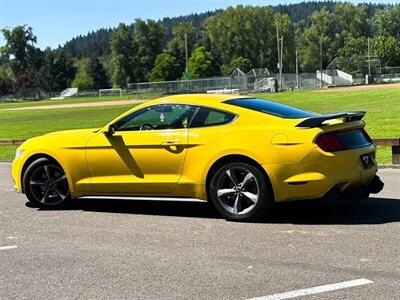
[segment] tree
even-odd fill
[[[366,37],[361,37],[357,38],[351,38],[347,39],[345,44],[338,51],[338,56],[341,57],[351,58],[352,57],[365,57],[367,54],[368,45],[368,41]]]
[[[334,26],[335,24],[334,15],[324,8],[319,11],[312,14],[310,18],[312,23],[312,25],[304,31],[300,39],[300,54],[301,68],[305,71],[314,71],[320,67],[320,45],[322,45],[323,55],[323,65],[328,64],[333,58],[332,44],[334,35]]]
[[[6,44],[2,51],[5,55],[7,59],[2,63],[9,65],[16,80],[14,83],[14,93],[20,90],[33,89],[38,89],[48,91],[56,91],[64,89],[69,86],[75,75],[75,69],[73,65],[73,61],[61,51],[57,55],[49,48],[43,51],[35,47],[36,37],[33,33],[32,28],[25,25],[26,26],[18,26],[11,29],[3,29],[2,32],[6,39]]]
[[[56,56],[53,64],[51,68],[51,72],[54,81],[52,89],[54,91],[60,91],[65,89],[69,87],[75,77],[76,73],[76,68],[73,61],[70,56],[63,51],[60,51]]]
[[[96,56],[91,58],[83,59],[78,62],[78,72],[75,78],[72,83],[72,87],[76,87],[83,90],[89,90],[105,88],[109,87],[108,81],[108,77],[104,68],[102,64]]]
[[[3,92],[3,95],[5,95],[12,92],[12,84],[14,80],[14,75],[9,64],[5,63],[0,63],[0,76],[2,79],[1,87],[0,88]]]
[[[390,37],[384,36],[377,36],[371,40],[372,53],[377,56],[380,60],[383,66],[400,66],[400,44],[395,37],[389,36]]]
[[[159,55],[158,55],[156,59],[154,68],[151,71],[149,75],[149,81],[155,82],[156,81],[162,81],[175,80],[179,78],[181,73],[179,67],[178,63],[176,61],[175,57],[171,56],[170,54],[164,53]]]
[[[22,26],[17,26],[11,29],[7,28],[1,30],[2,33],[6,41],[6,45],[2,49],[3,54],[7,56],[10,61],[10,65],[15,77],[17,76],[25,74],[29,71],[28,69],[35,54],[35,44],[37,40],[35,35],[33,33],[32,27],[26,25]]]
[[[27,94],[27,92],[34,87],[33,83],[30,78],[25,75],[19,75],[15,77],[15,78],[12,89],[13,93],[23,95]]]
[[[50,49],[47,49],[41,52],[40,60],[40,64],[38,63],[37,67],[34,68],[36,71],[35,75],[30,77],[34,80],[34,85],[46,91],[60,91],[68,88],[75,77],[76,71],[73,60],[62,51],[56,53]]]
[[[274,25],[274,14],[271,8],[265,7],[240,6],[240,5],[234,8],[230,6],[222,12],[214,16],[209,17],[204,23],[206,39],[213,56],[215,57],[220,65],[230,65],[232,60],[237,57],[242,57],[249,60],[252,67],[259,67],[276,65],[276,29]]]
[[[92,88],[95,89],[109,88],[108,77],[106,72],[102,64],[97,57],[92,57],[91,59],[90,57],[87,67],[87,71],[88,75],[92,80],[93,83]]]
[[[126,87],[129,82],[133,82],[144,81],[148,78],[150,71],[154,66],[157,55],[161,53],[164,39],[164,28],[158,23],[152,20],[144,20],[136,19],[134,25],[134,29],[133,33],[125,24],[120,24],[117,29],[113,33],[111,38],[112,60],[111,58],[113,70],[112,76],[114,86]]]
[[[134,49],[132,33],[129,29],[125,24],[121,23],[117,28],[112,34],[111,39],[111,54],[112,76],[113,86],[126,87],[128,83],[134,81],[133,59],[132,56],[135,51]]]
[[[290,17],[286,14],[276,13],[274,17],[275,23],[274,25],[277,26],[279,35],[284,38],[283,49],[283,68],[286,72],[295,71],[295,46],[296,44],[294,32],[292,24]],[[273,52],[276,62],[278,61],[277,50]],[[278,71],[278,68],[274,69],[276,64],[273,64],[271,69]],[[277,49],[277,46],[274,47]]]
[[[10,94],[12,91],[12,83],[8,78],[2,77],[0,74],[0,96],[2,96]]]
[[[388,36],[392,36],[398,41],[400,41],[400,6],[399,4],[387,8],[377,13],[374,19],[374,23],[377,30],[378,35]]]
[[[150,71],[154,66],[157,55],[161,53],[162,51],[164,39],[164,29],[161,24],[153,20],[145,20],[137,19],[135,20],[133,37],[134,47],[133,59],[135,80],[138,81],[144,81],[148,78]]]
[[[182,73],[184,71],[186,62],[185,45],[185,33],[187,36],[188,53],[192,53],[196,42],[196,31],[191,22],[182,22],[175,25],[172,30],[173,37],[170,41],[167,46],[167,52],[171,55],[176,58]]]
[[[7,95],[11,93],[12,93],[12,89],[14,78],[12,71],[10,67],[7,63],[6,63],[1,64],[0,62],[0,95]]]
[[[89,90],[94,89],[94,83],[92,78],[88,73],[88,68],[89,60],[87,59],[82,59],[78,64],[78,71],[72,83],[71,84],[72,87],[74,87],[78,88],[82,90]]]
[[[205,77],[209,77],[213,75],[212,58],[212,56],[210,52],[206,51],[204,47],[199,47],[194,50],[189,60],[189,69],[192,74],[192,77],[197,78]]]
[[[350,3],[336,3],[333,14],[335,19],[336,26],[335,33],[337,34],[337,38],[339,38],[339,43],[338,47],[342,47],[346,42],[346,40],[369,36],[370,32],[370,23],[369,25],[367,6],[363,5],[356,6]]]
[[[236,68],[238,68],[244,72],[246,73],[252,69],[252,64],[250,60],[246,58],[242,57],[234,57],[229,64],[223,65],[221,66],[221,70],[223,75],[227,76],[231,75]]]

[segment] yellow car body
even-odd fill
[[[18,192],[24,192],[23,177],[28,165],[38,158],[47,157],[56,160],[65,172],[72,198],[87,196],[128,196],[181,197],[207,200],[210,169],[224,161],[243,160],[256,165],[266,174],[271,186],[275,202],[291,200],[320,198],[333,188],[343,191],[356,186],[367,186],[373,179],[377,171],[375,156],[376,147],[372,143],[353,149],[335,152],[325,152],[315,142],[316,137],[322,133],[361,129],[366,125],[361,119],[346,122],[341,118],[331,118],[324,121],[323,126],[299,127],[297,125],[308,118],[286,118],[226,103],[234,98],[247,101],[246,97],[231,95],[207,95],[199,94],[169,96],[140,104],[108,123],[103,128],[60,131],[29,139],[18,148],[19,156],[12,163],[12,175]],[[224,124],[202,127],[153,130],[119,131],[107,134],[111,125],[139,110],[165,104],[179,104],[185,106],[203,107],[235,115],[232,120]],[[360,158],[363,154],[369,154],[373,162],[368,168],[364,167]],[[164,115],[161,111],[160,118]]]

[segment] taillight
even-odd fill
[[[327,152],[332,152],[337,151],[344,150],[344,147],[340,140],[339,140],[335,134],[327,133],[318,136],[316,140],[316,144],[323,150]]]
[[[372,143],[372,140],[368,133],[363,129],[361,129],[361,131],[363,135],[369,143]]]

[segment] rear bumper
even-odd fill
[[[274,193],[276,202],[291,200],[312,199],[321,198],[331,190],[336,190],[340,193],[353,188],[370,186],[372,190],[379,192],[382,188],[373,183],[377,170],[376,162],[374,158],[376,149],[374,144],[366,147],[334,153],[327,153],[316,147],[301,161],[293,164],[268,164],[263,166],[270,178]],[[371,168],[365,169],[361,161],[360,156],[371,152],[374,164]]]
[[[383,188],[384,184],[380,179],[379,177],[375,175],[371,181],[366,185],[362,185],[349,188],[345,190],[341,193],[339,193],[341,197],[342,198],[346,200],[358,200],[367,198],[370,194],[371,193],[375,194],[380,192]],[[332,190],[333,195],[336,192],[337,195],[337,191]],[[332,193],[327,193],[330,194]]]

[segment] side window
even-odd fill
[[[202,127],[221,125],[226,124],[232,121],[235,117],[235,115],[221,111],[211,109],[203,107],[200,107],[190,125],[191,128]]]
[[[195,109],[186,105],[176,104],[162,104],[148,107],[135,112],[123,118],[116,123],[116,131],[132,131],[151,130],[174,129],[186,128],[190,122]]]

